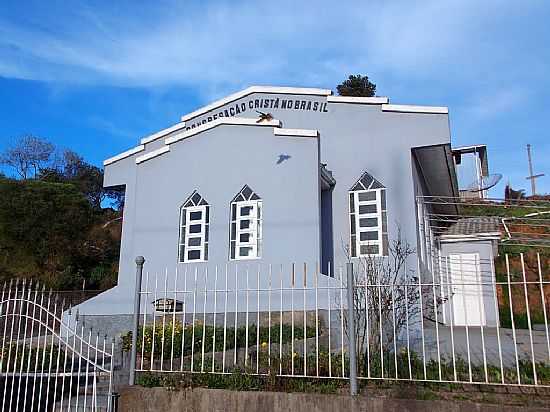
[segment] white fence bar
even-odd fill
[[[48,291],[42,286],[31,281],[14,280],[3,287],[0,305],[0,329],[2,336],[0,359],[0,382],[2,386],[2,411],[10,412],[21,411],[52,411],[57,410],[112,411],[112,378],[114,345],[108,350],[100,347],[98,333],[94,341],[91,329],[84,329],[84,322],[79,322],[77,313],[74,317],[70,308],[65,307],[65,303],[56,292]],[[99,381],[106,382],[108,389],[100,389],[97,385]]]
[[[404,262],[390,278],[384,274],[388,264],[354,262],[356,276],[353,292],[358,378],[364,379],[505,385],[550,386],[546,377],[550,372],[550,345],[547,314],[550,283],[547,275],[550,258],[537,254],[525,253],[515,255],[505,254],[493,261],[479,258],[440,256],[434,259],[431,272],[421,273],[408,270]],[[230,374],[237,370],[254,375],[349,379],[349,326],[346,283],[341,267],[331,268],[328,274],[319,273],[318,264],[284,265],[244,263],[215,266],[187,266],[177,271],[164,269],[164,279],[144,277],[140,298],[142,306],[136,351],[138,372],[180,372]]]

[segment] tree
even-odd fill
[[[405,270],[407,261],[415,252],[411,245],[401,237],[399,228],[398,235],[388,246],[389,258],[380,258],[376,256],[360,257],[356,266],[356,286],[353,293],[355,321],[356,348],[366,365],[369,350],[377,356],[380,352],[387,353],[395,343],[393,331],[398,337],[407,325],[413,323],[418,314],[418,307],[411,303],[418,301],[419,289],[407,288],[403,285],[417,283],[416,273]],[[347,313],[344,313],[344,329],[349,338]]]
[[[104,227],[105,220],[114,220],[117,213],[110,209],[94,210],[89,200],[75,184],[46,182],[38,179],[28,180],[19,180],[0,177],[0,280],[18,277],[36,277],[51,287],[67,289],[80,288],[84,279],[88,288],[103,288],[112,286],[116,280],[116,271],[119,253],[120,225],[112,225]]]
[[[355,324],[356,347],[359,359],[359,368],[365,375],[369,366],[371,370],[381,367],[380,359],[394,353],[403,353],[407,348],[401,340],[412,335],[411,331],[423,326],[418,324],[421,320],[421,315],[432,315],[443,302],[432,298],[432,288],[419,285],[419,275],[416,270],[407,268],[407,261],[417,253],[409,242],[402,237],[400,228],[398,226],[396,238],[392,240],[388,246],[388,257],[371,256],[361,257],[355,266],[355,286],[353,290],[353,301]],[[342,319],[345,333],[349,340],[350,333],[347,312],[345,311]],[[348,249],[345,245],[346,253],[350,256]]]
[[[25,135],[20,138],[0,156],[0,163],[13,168],[23,181],[29,178],[36,177],[41,169],[46,167],[51,160],[54,149],[54,145],[38,137],[31,135]]]
[[[75,262],[75,257],[80,254],[88,232],[92,225],[93,217],[90,206],[84,197],[74,186],[55,183],[48,183],[35,180],[23,181],[3,178],[0,182],[0,226],[2,230],[0,234],[0,243],[3,247],[0,265],[6,267],[5,271],[16,276],[26,273],[52,280],[56,273]]]
[[[350,75],[349,78],[337,86],[337,91],[339,95],[343,96],[366,97],[371,97],[375,95],[376,91],[376,86],[374,83],[370,82],[368,76],[356,75]]]
[[[106,192],[103,187],[103,171],[99,168],[84,161],[84,159],[76,153],[66,149],[63,155],[63,170],[66,181],[75,184],[80,192],[84,194],[94,208],[99,209],[103,200],[106,196]]]
[[[86,162],[78,153],[69,150],[57,151],[53,144],[33,136],[24,136],[0,156],[1,163],[15,168],[17,178],[9,178],[0,172],[0,279],[34,276],[53,288],[80,288],[84,280],[88,288],[108,288],[116,283],[117,265],[120,247],[121,223],[121,210],[124,200],[124,192],[115,188],[103,189],[103,169]],[[110,199],[112,207],[102,208],[102,203],[106,198]]]
[[[78,189],[89,201],[92,206],[96,209],[100,209],[102,201],[107,197],[112,199],[116,206],[121,204],[119,193],[113,190],[107,190],[103,188],[103,171],[98,167],[88,163],[79,155],[73,151],[69,150],[64,150],[55,166],[50,168],[42,169],[40,173],[40,179],[48,182],[67,183],[75,185]]]
[[[106,189],[106,196],[111,202],[111,206],[120,213],[121,213],[124,207],[125,199],[125,186],[115,186]]]

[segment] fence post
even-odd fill
[[[134,309],[131,350],[129,377],[129,384],[130,386],[134,385],[135,381],[136,358],[137,354],[137,340],[139,324],[140,304],[140,296],[142,279],[143,267],[145,260],[144,256],[137,256],[135,260],[136,266],[136,281],[135,286]]]
[[[347,296],[348,312],[349,346],[350,368],[350,394],[353,396],[357,395],[357,370],[356,347],[355,315],[354,306],[354,291],[355,287],[354,283],[353,264],[349,261],[346,265],[347,277]]]
[[[120,394],[117,392],[113,392],[110,396],[110,407],[109,412],[118,412],[119,410],[119,402]]]

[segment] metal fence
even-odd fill
[[[114,395],[112,389],[114,341],[93,332],[78,319],[78,314],[72,313],[70,309],[57,293],[46,290],[38,284],[26,281],[15,280],[3,286],[0,305],[0,332],[2,336],[0,358],[0,395],[2,399],[2,411],[114,411]]]
[[[392,256],[388,259],[362,259],[351,266],[335,268],[327,274],[306,265],[267,266],[250,264],[215,267],[200,266],[160,273],[137,272],[142,284],[137,291],[138,332],[124,338],[128,350],[134,336],[135,368],[137,372],[182,372],[228,374],[236,370],[258,375],[347,379],[355,374],[360,379],[544,386],[550,386],[550,345],[547,316],[550,288],[548,276],[549,256],[529,251],[525,254],[503,254],[495,260],[454,256],[439,257],[429,273],[407,267],[408,258]]]
[[[461,234],[477,234],[486,235],[488,231],[499,233],[498,240],[500,246],[511,246],[541,249],[550,247],[550,200],[538,199],[521,199],[509,200],[488,198],[484,199],[462,199],[454,197],[428,196],[417,196],[418,222],[421,236],[429,243],[444,236],[456,233],[455,229],[460,229]],[[461,232],[467,228],[476,230]]]

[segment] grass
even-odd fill
[[[441,364],[434,360],[427,361],[425,372],[422,356],[412,351],[410,355],[410,367],[407,352],[403,351],[395,357],[393,353],[384,353],[383,366],[379,354],[370,357],[370,376],[374,378],[395,378],[431,381],[455,381],[455,373],[457,382],[470,382],[470,369],[466,360],[459,357],[455,358],[454,364],[451,359],[442,359]],[[499,367],[488,364],[486,370],[483,365],[471,364],[471,382],[476,383],[488,383],[499,384],[503,382],[507,384],[518,384],[518,377],[516,367],[504,367],[502,371]],[[532,361],[519,360],[519,378],[522,384],[535,385]],[[535,364],[538,385],[550,385],[550,365],[540,362]],[[359,376],[367,376],[366,358],[362,357],[359,370]],[[395,365],[397,362],[397,370]]]
[[[498,304],[500,326],[504,328],[512,328],[512,320],[509,299],[509,288],[506,275],[498,272],[496,272],[496,281],[500,284],[496,287],[502,288],[501,300],[500,298]],[[544,314],[542,307],[535,307],[532,303],[540,301],[540,289],[538,285],[528,285],[528,298],[531,303],[530,307],[530,315],[531,325],[545,323]],[[527,314],[527,312],[519,312],[515,309],[513,314],[514,322],[514,327],[518,329],[528,329],[529,324]],[[523,285],[512,285],[512,288],[521,288],[520,299],[524,302]],[[518,277],[514,274],[511,274],[512,281],[517,281]],[[511,295],[514,299],[514,294]]]
[[[136,381],[137,384],[145,387],[167,387],[172,388],[201,387],[215,389],[222,389],[240,391],[262,391],[295,392],[334,394],[340,392],[342,388],[347,387],[347,382],[342,380],[334,380],[307,378],[291,379],[278,377],[274,375],[262,376],[257,376],[245,373],[243,370],[238,369],[229,374],[214,374],[210,373],[200,374],[173,374],[169,375],[149,372],[138,374]]]
[[[524,203],[520,205],[508,204],[500,204],[490,203],[486,206],[478,204],[462,204],[460,208],[463,215],[468,216],[493,216],[502,218],[505,217],[514,217],[518,218],[525,217],[525,215],[532,213],[540,212],[548,209],[549,201],[542,201],[540,202],[536,202]],[[545,215],[541,215],[540,218],[546,220]]]
[[[481,364],[473,364],[469,367],[464,359],[457,357],[454,362],[449,359],[442,359],[440,364],[434,360],[427,361],[425,366],[421,355],[415,352],[408,353],[404,350],[396,354],[384,351],[381,358],[379,349],[371,348],[369,359],[363,354],[358,355],[358,376],[385,381],[397,379],[415,381],[458,383],[469,383],[517,384],[519,371],[519,380],[526,385],[534,385],[533,364],[529,361],[519,360],[519,366],[501,368],[489,364],[486,368]],[[327,351],[320,351],[317,364],[317,353],[312,353],[305,357],[298,354],[285,354],[280,358],[276,356],[269,358],[267,352],[261,351],[255,359],[256,354],[252,354],[246,368],[242,365],[233,365],[233,359],[227,360],[223,371],[227,373],[239,373],[247,375],[284,376],[307,379],[318,376],[338,378],[349,377],[349,358],[338,353],[329,355]],[[193,361],[193,371],[212,371],[219,372],[212,376],[231,376],[219,374],[222,370],[221,362],[217,361],[213,366],[211,357],[203,360],[198,352]],[[535,365],[539,385],[550,385],[550,365],[540,362]],[[190,365],[185,364],[184,370],[191,370]],[[158,383],[166,378],[156,377]],[[207,379],[214,380],[218,378],[211,377]],[[221,382],[225,382],[224,378],[219,378]]]
[[[509,305],[504,307],[500,304],[499,310],[499,314],[500,326],[504,328],[512,328],[512,320]],[[514,327],[517,329],[528,329],[529,322],[528,321],[527,312],[523,313],[514,313]],[[531,325],[538,324],[545,324],[544,315],[542,311],[530,311],[530,317]]]

